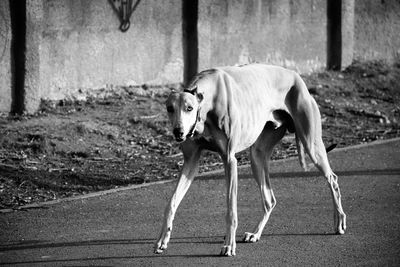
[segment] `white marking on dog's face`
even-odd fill
[[[197,99],[193,94],[185,92],[177,93],[179,92],[172,92],[169,96],[166,102],[166,106],[173,133],[176,141],[181,142],[185,141],[190,131],[195,124],[197,119],[197,112],[199,107],[199,103]]]

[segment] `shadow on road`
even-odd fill
[[[366,169],[360,170],[338,171],[334,172],[339,176],[351,176],[374,175],[400,175],[400,169],[396,168],[391,169]],[[270,173],[270,177],[277,179],[283,178],[312,177],[321,176],[322,174],[317,171],[300,171],[296,172],[274,172]],[[203,180],[211,180],[225,176],[222,172],[217,174],[207,175],[196,177],[196,179]],[[253,177],[251,173],[248,172],[244,173],[240,173],[238,178],[247,179]]]
[[[115,245],[126,245],[149,244],[155,244],[156,238],[147,239],[115,239],[107,240],[109,239],[93,240],[76,241],[66,242],[52,242],[37,240],[29,240],[13,244],[3,245],[0,246],[0,252],[7,251],[13,251],[31,249],[56,248],[63,247],[75,247],[92,246]],[[171,243],[179,244],[190,243],[215,244],[220,244],[224,241],[224,236],[208,236],[204,237],[179,237],[171,238]],[[279,236],[319,236],[336,235],[333,233],[273,233],[269,234],[262,234],[266,237]],[[242,241],[243,236],[239,234],[236,238],[238,243],[246,243]]]
[[[109,240],[105,239],[101,240],[74,241],[70,242],[52,242],[37,240],[30,240],[21,242],[14,244],[4,245],[0,246],[0,252],[7,251],[14,251],[30,249],[64,248],[69,247],[105,246],[114,245],[132,245],[143,244],[150,245],[154,244],[156,238],[148,239],[149,238],[142,239],[113,239]],[[203,258],[220,257],[219,253],[213,254],[167,254],[154,254],[150,252],[150,253],[143,255],[119,256],[109,256],[67,259],[42,259],[30,261],[20,261],[8,262],[4,264],[40,264],[85,262],[107,260],[124,260],[152,258],[160,257],[167,258]],[[171,238],[171,243],[183,243],[222,244],[225,236],[205,236],[203,237],[181,237]],[[321,236],[334,235],[334,233],[279,233],[275,234],[264,234],[264,236]],[[243,236],[237,236],[238,243],[246,243],[242,241]]]

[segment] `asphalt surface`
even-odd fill
[[[178,266],[199,265],[222,266],[228,265],[247,266],[255,265],[274,266],[336,266],[340,265],[385,266],[400,266],[400,139],[345,149],[338,149],[329,154],[333,168],[339,176],[343,206],[348,218],[346,235],[334,235],[333,226],[332,200],[327,184],[315,171],[302,173],[296,159],[272,162],[273,177],[272,182],[277,203],[260,241],[254,244],[238,243],[236,251],[237,256],[228,258],[218,256],[223,240],[225,225],[225,181],[219,173],[205,175],[195,181],[177,212],[171,241],[167,251],[161,255],[153,255],[153,244],[159,234],[165,205],[174,188],[175,182],[148,186],[84,198],[63,201],[49,205],[41,205],[18,211],[0,214],[0,265],[27,266]],[[245,231],[251,231],[261,216],[261,203],[255,181],[249,178],[249,169],[245,167],[240,169],[238,205],[239,221],[237,239],[241,240]]]

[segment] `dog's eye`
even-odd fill
[[[188,105],[187,110],[189,112],[193,110],[193,107],[189,106]]]
[[[169,113],[173,113],[174,112],[174,108],[172,106],[168,106],[167,109],[168,114]]]

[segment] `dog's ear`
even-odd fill
[[[196,95],[197,91],[197,86],[192,86],[194,87],[189,87],[184,89],[183,91],[187,93],[189,93],[193,95]]]
[[[201,102],[204,98],[203,93],[199,92],[198,91],[198,87],[196,86],[193,87],[184,89],[184,92],[186,92],[191,94],[197,97],[198,101]]]

